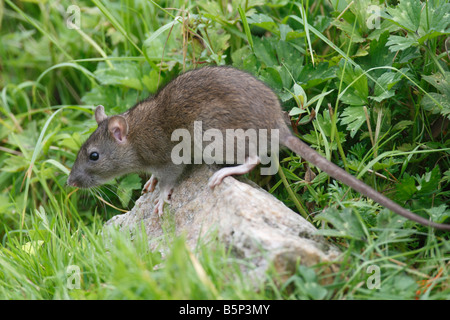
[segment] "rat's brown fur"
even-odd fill
[[[119,116],[107,117],[100,105],[96,111],[98,127],[81,148],[68,180],[69,185],[81,187],[90,187],[98,185],[116,176],[132,172],[149,171],[159,180],[162,195],[158,207],[161,214],[164,201],[170,196],[171,190],[184,169],[184,165],[175,165],[171,158],[171,151],[178,142],[170,140],[174,129],[187,129],[193,137],[193,121],[202,121],[202,130],[217,129],[224,133],[226,129],[267,129],[270,137],[270,130],[278,129],[280,142],[325,172],[395,212],[419,223],[441,229],[450,230],[450,226],[431,222],[403,208],[324,158],[293,135],[286,125],[278,98],[270,88],[249,74],[229,67],[207,67],[184,73],[169,83],[154,96],[143,101]],[[92,152],[97,152],[101,157],[94,162],[88,158]],[[253,168],[247,164],[244,171]],[[148,184],[154,186],[155,180]]]

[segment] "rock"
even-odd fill
[[[161,219],[153,212],[154,202],[159,192],[158,186],[153,194],[146,194],[136,201],[135,207],[129,212],[112,218],[105,225],[115,225],[121,228],[132,228],[143,221],[151,250],[161,249],[161,242],[154,239],[162,238],[167,221],[171,219],[176,236],[184,233],[189,247],[194,251],[199,239],[214,233],[229,249],[231,245],[231,252],[239,258],[251,258],[255,268],[248,270],[249,276],[261,278],[272,262],[278,273],[283,274],[287,277],[292,274],[299,259],[301,264],[311,266],[323,262],[333,262],[337,260],[340,253],[335,247],[326,242],[324,238],[315,234],[317,229],[302,217],[291,210],[269,193],[262,189],[237,180],[233,177],[226,177],[213,191],[207,185],[208,180],[214,171],[205,165],[192,170],[187,176],[173,191],[170,207],[166,205],[165,213]],[[332,265],[324,271],[330,274]],[[169,213],[167,207],[171,208]],[[216,233],[210,231],[215,229]]]

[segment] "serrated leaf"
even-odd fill
[[[433,113],[440,113],[444,116],[450,117],[450,72],[445,72],[444,76],[440,74],[436,74],[429,76],[423,76],[423,80],[424,79],[442,93],[431,92],[422,99],[421,103],[424,108],[429,111]]]
[[[441,204],[440,206],[431,208],[430,209],[426,209],[427,212],[430,216],[432,221],[439,223],[444,223],[449,217],[450,219],[450,210],[447,209],[447,205],[445,204]]]
[[[418,31],[419,37],[418,41],[421,45],[426,41],[442,35],[450,33],[448,26],[450,23],[450,3],[443,3],[439,6],[433,6],[429,5],[426,10],[422,10],[421,23]]]
[[[421,176],[411,176],[405,172],[404,178],[399,181],[396,185],[396,199],[400,201],[404,201],[419,197],[425,198],[429,198],[430,194],[434,193],[438,188],[439,183],[441,178],[439,167],[435,166],[431,172],[428,172]]]
[[[407,30],[412,33],[416,32],[420,25],[422,5],[419,0],[401,0],[399,4],[395,8],[389,7],[386,10],[388,14],[382,14],[383,17],[392,21],[401,27]]]
[[[352,138],[354,137],[357,131],[361,126],[363,124],[366,122],[365,112],[364,111],[364,107],[360,106],[352,107],[354,106],[350,106],[346,108],[345,109],[341,115],[341,124],[346,125],[347,125],[347,130],[350,131],[350,134]]]
[[[435,74],[433,74],[429,76],[426,75],[422,76],[423,79],[432,85],[439,91],[450,98],[450,72],[445,72],[443,76],[441,73]]]
[[[411,37],[406,37],[391,35],[389,38],[388,42],[386,44],[391,52],[395,52],[399,51],[404,50],[411,47],[412,46],[417,46],[418,44],[417,40],[415,38]]]
[[[323,235],[340,237],[358,240],[363,240],[365,236],[363,229],[360,222],[356,216],[349,207],[342,210],[330,207],[330,208],[325,209],[325,211],[316,216],[316,219],[319,220],[325,221],[333,225],[334,230],[321,229],[317,232]]]
[[[438,166],[435,166],[431,172],[426,172],[422,177],[418,177],[416,178],[419,183],[419,185],[417,188],[418,192],[423,195],[428,195],[438,190],[438,186],[440,181],[441,173],[440,175],[440,170]]]
[[[444,177],[443,175],[442,181],[450,181],[450,169],[444,172]]]
[[[448,97],[441,94],[435,93],[433,92],[428,94],[432,97],[426,96],[424,97],[421,103],[425,110],[432,112],[434,114],[439,113],[449,118],[450,120],[450,102]]]
[[[374,96],[369,97],[378,102],[380,102],[391,97],[395,95],[395,91],[390,89],[401,80],[401,73],[385,72],[377,80],[377,84],[375,84]]]
[[[416,184],[416,180],[411,176],[407,173],[405,173],[405,177],[399,181],[400,182],[396,184],[396,195],[395,199],[399,201],[403,201],[410,200],[417,191]]]

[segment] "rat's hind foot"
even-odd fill
[[[214,173],[209,180],[208,184],[211,189],[220,184],[225,177],[232,175],[241,175],[249,172],[260,163],[260,158],[257,156],[251,156],[245,159],[245,163],[234,167],[229,167],[223,168]]]
[[[155,188],[155,187],[158,182],[157,178],[153,175],[152,175],[150,179],[146,182],[142,191],[142,195],[143,194],[150,192],[153,192]]]
[[[159,198],[155,200],[155,204],[154,213],[158,213],[159,217],[161,217],[164,212],[164,204],[166,203],[170,203],[170,199],[173,191],[173,188],[169,187],[164,187],[160,192]]]

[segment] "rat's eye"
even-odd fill
[[[96,152],[92,152],[91,154],[90,152],[89,159],[95,161],[99,159],[99,154]]]

